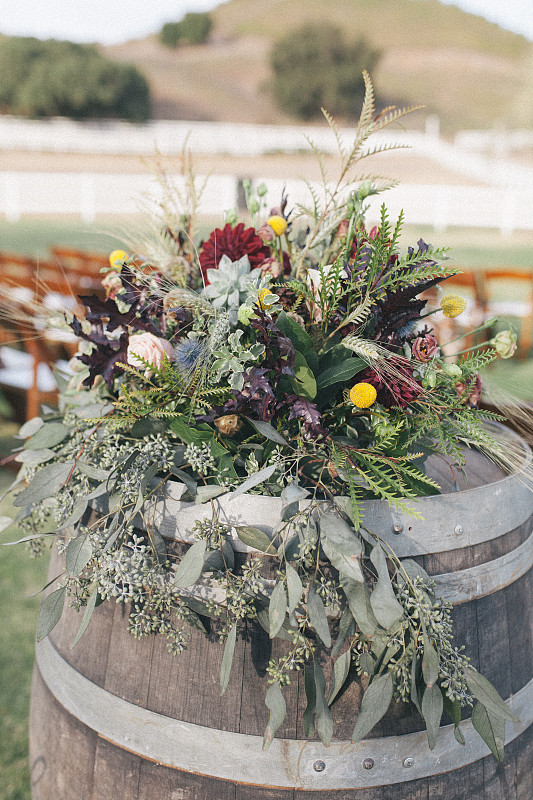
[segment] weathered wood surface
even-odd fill
[[[507,746],[505,764],[499,765],[490,757],[439,775],[408,781],[408,769],[402,782],[358,789],[295,790],[288,788],[246,785],[158,765],[156,753],[151,761],[107,741],[67,712],[50,694],[36,669],[31,710],[31,763],[34,800],[99,800],[110,795],[120,800],[172,798],[188,800],[312,800],[414,800],[423,799],[532,800],[533,725]],[[170,657],[162,637],[136,641],[127,631],[127,609],[121,604],[106,603],[97,608],[87,631],[74,649],[70,649],[82,617],[69,608],[49,638],[61,657],[96,685],[140,708],[219,731],[261,736],[269,716],[264,704],[266,665],[284,651],[285,643],[269,639],[262,629],[250,625],[239,638],[227,692],[220,698],[218,677],[223,648],[215,640],[193,630],[189,648],[182,656]],[[519,577],[515,576],[501,589],[496,584],[488,595],[464,602],[453,609],[456,644],[464,644],[473,665],[489,678],[505,698],[525,688],[533,674],[533,570],[529,569]],[[483,540],[482,530],[456,539],[456,548],[418,554],[417,558],[433,576],[488,565],[496,559],[513,555],[529,538],[533,526],[530,515],[510,531],[496,497],[492,513],[502,519],[500,534]],[[302,715],[306,705],[302,674],[298,674],[286,693],[288,715],[277,735],[281,738],[303,741]],[[408,705],[395,705],[369,737],[398,736],[424,730],[422,720]],[[354,679],[333,706],[335,740],[349,739],[362,692]],[[491,464],[487,479],[500,481],[501,476]],[[483,469],[476,466],[477,484],[483,487]],[[58,564],[52,563],[50,576],[59,574]],[[254,757],[259,765],[262,755],[259,747]]]

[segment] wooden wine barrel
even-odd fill
[[[460,490],[420,500],[417,507],[424,521],[396,513],[380,500],[366,503],[365,524],[389,542],[401,557],[415,557],[434,578],[440,593],[454,604],[455,641],[464,646],[473,663],[497,688],[521,721],[506,724],[506,760],[498,765],[467,719],[462,725],[467,744],[462,748],[454,739],[453,725],[442,724],[434,751],[429,750],[422,720],[409,704],[395,704],[367,738],[355,745],[349,741],[362,691],[355,680],[332,707],[335,726],[331,747],[304,738],[302,716],[306,703],[301,672],[284,692],[288,715],[269,750],[262,752],[262,736],[269,714],[264,705],[267,661],[282,652],[285,643],[271,640],[258,626],[250,625],[238,639],[228,689],[220,698],[218,679],[223,647],[215,639],[193,631],[188,651],[171,657],[161,636],[136,641],[127,631],[127,607],[107,602],[97,608],[88,629],[74,649],[70,649],[82,616],[69,609],[49,637],[38,644],[31,705],[30,752],[33,800],[179,800],[425,800],[444,797],[448,800],[532,800],[533,788],[533,493],[517,475],[508,476],[474,450],[468,452],[467,481]],[[275,522],[279,509],[279,499],[245,495],[232,502],[223,496],[216,501],[221,520],[267,526]],[[210,514],[206,507],[179,502],[179,493],[166,499],[159,510],[159,528],[167,538],[190,539],[191,522]],[[444,485],[451,483],[449,468],[435,459],[433,472]],[[49,577],[61,571],[54,557]],[[531,452],[523,445],[524,462],[531,460]]]

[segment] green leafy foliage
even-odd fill
[[[174,48],[182,44],[198,45],[203,43],[207,40],[213,24],[211,16],[207,13],[197,12],[188,12],[181,22],[168,22],[163,25],[159,34],[159,40],[162,45],[167,47]]]
[[[3,39],[0,43],[0,70],[5,77],[0,88],[0,108],[14,114],[33,117],[64,116],[80,119],[96,117],[116,117],[138,122],[148,119],[151,115],[149,85],[134,66],[109,62],[95,47],[62,41],[12,37]]]
[[[327,24],[318,26],[308,25],[287,34],[276,43],[271,54],[271,62],[274,74],[272,85],[274,95],[279,106],[292,115],[305,119],[320,117],[322,107],[334,114],[352,117],[364,94],[364,85],[360,76],[364,69],[372,71],[378,59],[378,53],[363,40],[353,43],[346,42],[340,29]]]

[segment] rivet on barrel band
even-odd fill
[[[470,719],[461,724],[467,745],[459,749],[453,746],[454,724],[440,728],[434,751],[429,751],[425,732],[361,741],[355,744],[348,741],[333,741],[326,751],[321,742],[302,740],[275,740],[268,751],[262,752],[262,737],[217,730],[163,716],[123,700],[93,683],[67,663],[47,638],[37,644],[36,654],[38,668],[48,689],[65,710],[105,739],[121,748],[171,768],[224,780],[282,788],[340,790],[397,784],[457,770],[489,755],[489,749],[474,731]],[[507,701],[521,722],[506,724],[506,744],[515,739],[533,723],[533,679]],[[365,754],[373,752],[373,769],[364,767]],[[327,756],[327,768],[317,773],[318,762],[326,763],[323,756]],[[418,752],[416,761],[408,754]]]

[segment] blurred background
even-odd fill
[[[38,292],[35,276],[61,296],[64,277],[76,291],[93,290],[110,251],[124,244],[124,232],[142,224],[145,196],[160,197],[153,166],[160,160],[180,187],[183,148],[191,150],[197,176],[208,180],[200,205],[200,235],[221,224],[229,208],[246,217],[244,181],[265,182],[271,206],[278,205],[284,188],[292,201],[302,200],[301,177],[312,183],[321,179],[318,164],[309,147],[309,138],[324,152],[329,175],[335,176],[336,142],[320,110],[325,107],[338,122],[341,138],[350,141],[363,99],[362,69],[372,76],[378,110],[389,105],[424,106],[388,129],[377,142],[409,145],[365,160],[361,177],[380,175],[399,183],[369,209],[368,223],[376,221],[380,202],[386,201],[392,219],[405,210],[404,248],[422,238],[436,246],[449,246],[454,262],[465,274],[455,289],[468,295],[470,324],[503,312],[519,335],[518,358],[492,366],[485,377],[527,402],[533,399],[533,0],[441,0],[162,0],[149,4],[134,0],[47,0],[2,0],[0,28],[0,294],[17,286]],[[6,613],[0,631],[0,800],[30,800],[26,729],[35,619],[47,567],[43,559],[29,562],[21,546],[2,548],[0,563],[0,602]],[[50,355],[30,337],[16,345],[16,326],[4,320],[0,342],[0,490],[15,477],[8,457],[18,425],[55,397]],[[1,534],[2,543],[17,538],[13,525]],[[0,517],[10,510],[3,500]]]

